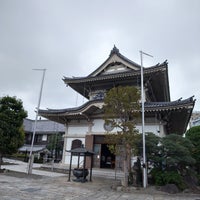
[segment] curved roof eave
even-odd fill
[[[87,77],[71,77],[73,78],[68,77],[64,77],[63,80],[67,85],[75,83],[81,83],[92,82],[102,80],[107,80],[116,78],[127,77],[136,76],[140,76],[141,74],[140,70],[135,71],[127,72],[113,74],[109,74],[95,77],[91,76],[93,77],[85,76]],[[158,72],[159,71],[165,71],[166,69],[166,67],[163,62],[162,64],[156,65],[148,68],[144,68],[144,75],[145,75]]]
[[[191,116],[192,111],[194,107],[195,101],[192,96],[190,98],[183,100],[180,99],[172,102],[146,102],[145,105],[145,112],[148,116],[148,112],[151,115],[155,113],[159,113],[164,116],[160,119],[162,119],[167,122],[166,128],[167,132],[167,134],[174,133],[180,134],[182,135],[186,130],[189,121]],[[101,116],[103,110],[99,112],[98,110],[102,108],[103,104],[103,100],[94,100],[86,103],[79,107],[75,108],[63,109],[57,110],[53,109],[43,110],[39,110],[39,115],[40,115],[50,120],[65,124],[72,120],[77,120],[84,119],[89,121],[91,118],[95,117],[99,118],[100,116],[102,119],[102,114]]]
[[[85,112],[86,112],[93,107],[99,108],[99,109],[103,107],[103,100],[93,100],[89,101],[82,105],[78,107],[62,109],[50,109],[44,110],[40,109],[39,111],[39,115],[44,116],[44,117],[50,115],[60,115],[64,116],[71,115],[81,115]]]
[[[81,106],[79,107],[63,109],[55,109],[39,110],[39,115],[43,116],[44,117],[51,116],[55,116],[59,115],[60,116],[64,116],[79,115],[84,114],[84,113],[89,111],[91,108],[96,107],[97,109],[101,109],[102,108],[104,103],[102,99],[100,100],[92,100],[87,102]],[[182,100],[180,99],[175,101],[169,102],[145,102],[144,106],[145,108],[145,112],[155,112],[169,110],[174,110],[186,108],[193,109],[195,101],[192,95],[192,97]]]
[[[179,99],[175,101],[169,102],[145,102],[144,107],[145,105],[145,110],[146,112],[155,111],[173,110],[185,108],[193,108],[194,106],[195,100],[193,98],[194,96],[188,98],[183,100]]]

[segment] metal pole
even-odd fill
[[[46,69],[32,69],[34,70],[43,71],[42,81],[41,84],[39,97],[38,104],[36,111],[36,116],[34,126],[33,135],[32,139],[30,152],[29,157],[28,168],[27,172],[28,174],[32,174],[33,160],[34,162],[33,151],[33,147],[35,138],[36,128],[38,118],[38,114],[40,106],[41,99],[43,87],[44,80]]]
[[[145,126],[145,122],[144,118],[145,120],[144,113],[144,88],[143,83],[144,85],[143,78],[143,54],[151,57],[154,57],[152,56],[141,51],[140,50],[141,64],[141,96],[142,112],[142,131],[143,147],[143,187],[146,188],[147,186],[147,170],[146,157],[146,153],[145,136],[145,129],[144,131]]]

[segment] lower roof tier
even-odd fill
[[[189,98],[184,100],[180,99],[175,101],[167,102],[145,102],[144,106],[145,114],[145,118],[151,117],[152,115],[157,117],[158,119],[166,124],[166,128],[167,134],[173,133],[182,134],[185,132],[192,113],[194,107],[195,101],[192,96]],[[87,119],[89,122],[91,119],[102,118],[103,110],[103,105],[104,103],[102,99],[93,100],[89,101],[82,105],[78,107],[62,109],[55,109],[39,110],[39,115],[48,119],[54,121],[64,124],[68,123],[72,120],[76,120]]]

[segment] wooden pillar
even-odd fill
[[[87,149],[91,151],[93,151],[94,140],[94,136],[92,135],[86,135],[85,141],[85,145],[86,149]],[[90,168],[91,165],[92,167],[93,162],[92,164],[92,160],[89,155],[88,157],[87,155],[86,160],[86,168]]]

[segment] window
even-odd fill
[[[42,135],[42,141],[47,141],[47,135]]]

